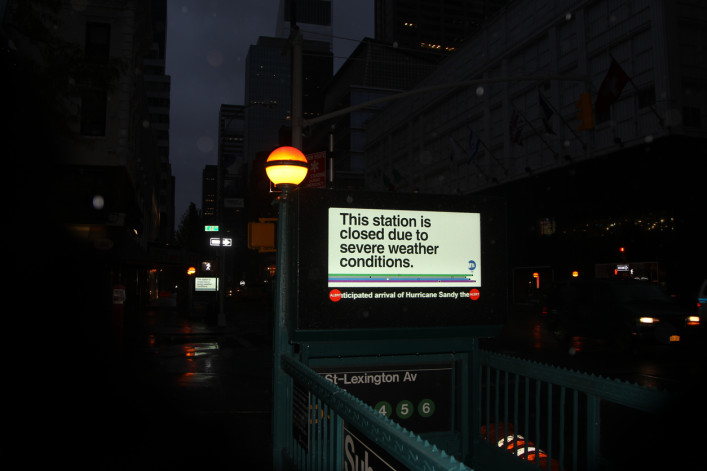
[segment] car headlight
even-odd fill
[[[700,316],[688,316],[687,321],[687,325],[690,326],[696,326],[700,325]]]
[[[659,322],[659,319],[655,318],[656,317],[645,316],[639,318],[639,322],[642,324],[653,324]]]

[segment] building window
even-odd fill
[[[87,90],[82,93],[81,98],[81,111],[80,132],[82,136],[105,136],[106,128],[107,100],[107,95],[105,91]]]
[[[86,27],[85,53],[87,58],[103,60],[107,60],[110,55],[110,23],[87,22]]]
[[[698,128],[702,128],[702,122],[700,108],[696,107],[685,106],[683,109],[683,121],[684,125],[691,127]]]
[[[639,106],[641,109],[650,107],[654,106],[656,102],[655,97],[655,91],[654,87],[645,88],[640,90],[638,94]]]

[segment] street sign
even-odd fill
[[[447,432],[452,430],[453,386],[453,366],[449,363],[430,363],[428,364],[408,364],[383,366],[315,367],[314,369],[328,381],[346,390],[385,416],[416,433],[439,432]]]
[[[210,238],[210,246],[221,246],[228,247],[232,246],[232,239],[230,238]]]
[[[392,471],[408,469],[373,441],[366,437],[352,426],[345,423],[343,429],[344,469],[357,470],[388,470]]]
[[[321,151],[306,155],[309,165],[309,171],[305,180],[302,184],[303,187],[312,188],[326,188],[326,151]]]
[[[215,225],[208,225],[206,226],[205,227],[205,232],[218,232],[219,230],[219,226]]]

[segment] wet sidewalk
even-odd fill
[[[168,299],[144,309],[126,334],[126,373],[122,391],[115,405],[122,430],[105,463],[105,469],[186,470],[221,469],[271,469],[271,403],[272,353],[267,304],[258,302],[236,304],[227,313],[227,325],[223,327],[202,319],[179,315],[173,301]]]

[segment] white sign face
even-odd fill
[[[195,285],[194,287],[195,291],[218,291],[218,279],[215,277],[195,277]]]
[[[228,247],[232,246],[232,239],[230,238],[210,238],[210,246],[221,246]]]
[[[480,213],[475,213],[330,207],[328,215],[328,287],[481,287],[481,275]]]

